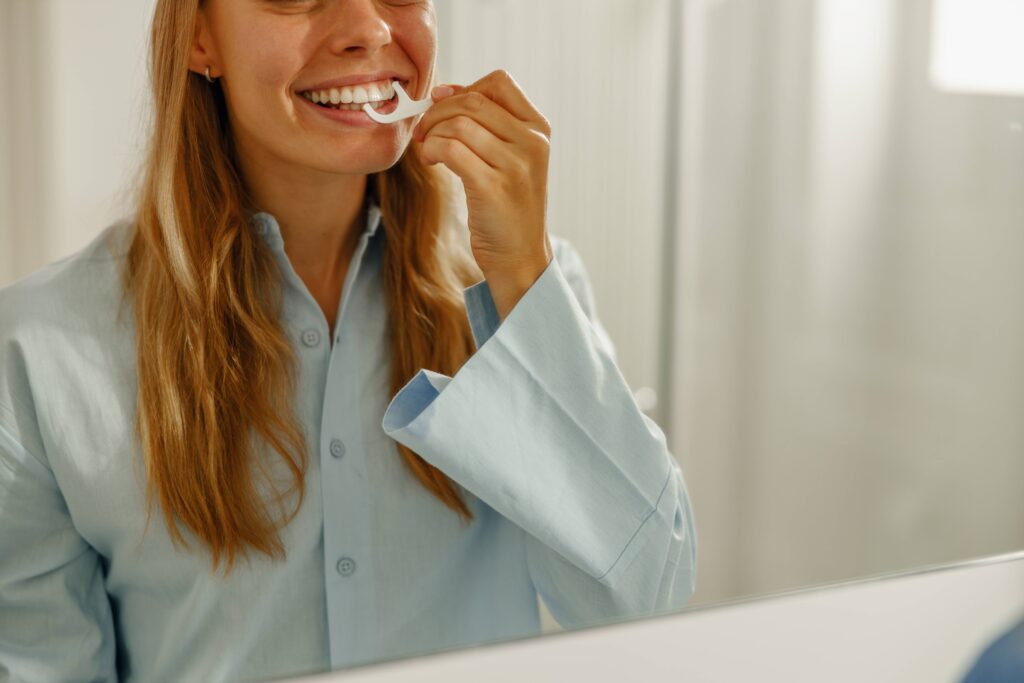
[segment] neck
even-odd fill
[[[331,285],[336,276],[347,264],[358,237],[364,229],[368,181],[367,175],[351,175],[319,174],[313,178],[306,174],[302,177],[261,174],[256,179],[246,178],[258,209],[272,215],[277,221],[289,260],[296,272],[311,288]]]

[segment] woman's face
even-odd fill
[[[411,97],[418,100],[429,96],[437,48],[436,16],[433,0],[206,0],[199,12],[199,41],[206,53],[192,59],[199,72],[210,62],[225,92],[233,134],[243,156],[258,163],[291,164],[333,174],[369,174],[392,167],[399,160],[410,141],[417,116],[384,126],[371,121],[363,111],[341,113],[347,121],[336,120],[302,94],[339,80],[365,80],[369,75],[374,82],[400,80]],[[392,75],[381,79],[374,75],[380,72]]]

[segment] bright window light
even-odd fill
[[[1024,95],[1024,0],[935,0],[934,8],[931,57],[931,79],[936,88],[947,91],[1009,95]]]

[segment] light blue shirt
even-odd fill
[[[615,362],[614,348],[594,314],[593,297],[581,259],[567,240],[551,237],[556,257],[501,324],[485,280],[463,292],[477,350],[453,378],[423,368],[392,400],[388,388],[389,347],[380,267],[386,230],[378,206],[372,205],[342,291],[334,337],[321,310],[289,262],[277,222],[268,213],[255,214],[251,223],[273,251],[287,281],[282,316],[302,363],[295,402],[311,448],[304,506],[282,533],[288,557],[280,562],[255,554],[226,577],[212,574],[206,551],[174,549],[158,509],[145,536],[145,474],[132,443],[136,395],[133,316],[115,317],[121,290],[117,269],[126,249],[127,221],[111,225],[80,251],[0,290],[0,681],[218,681],[262,680],[540,633],[538,593],[560,625],[571,628],[679,609],[693,593],[696,533],[684,480],[658,426],[641,412]],[[404,443],[463,487],[475,519],[468,525],[413,479],[397,452],[395,441]]]

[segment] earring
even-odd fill
[[[211,78],[210,73],[210,66],[208,65],[205,70],[205,76],[208,81],[208,82],[213,83],[215,82],[213,78]]]

